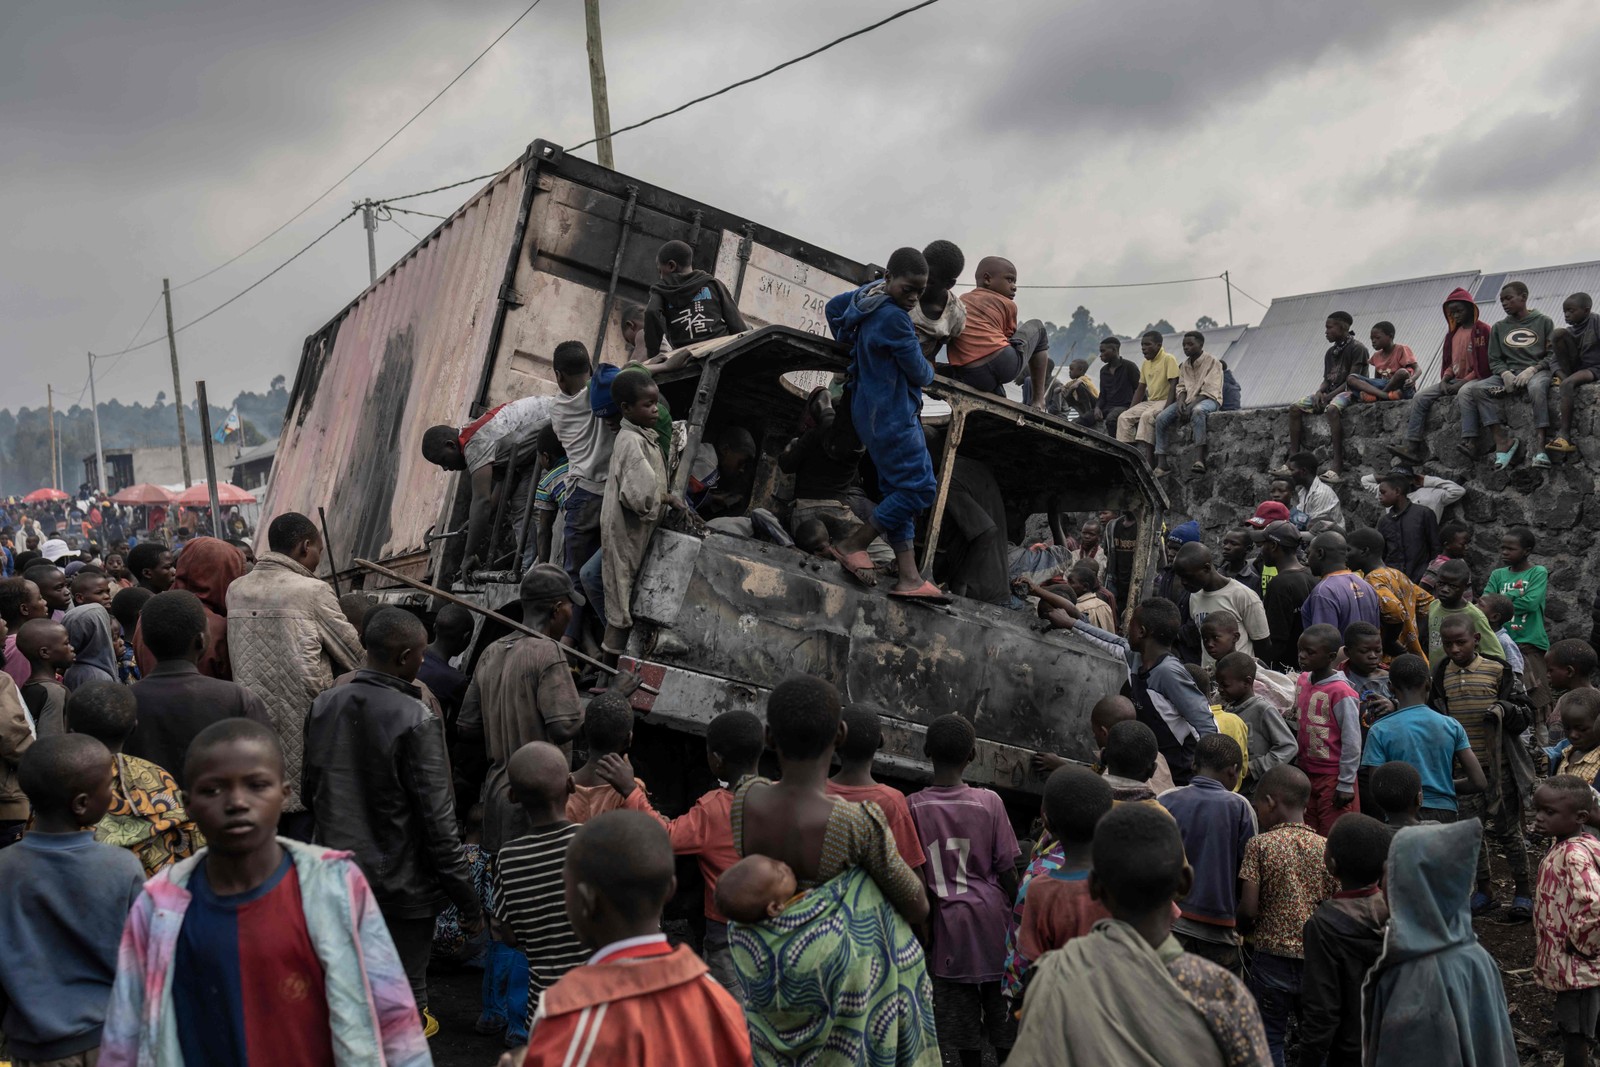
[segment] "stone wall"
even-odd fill
[[[1452,397],[1439,401],[1430,414],[1427,439],[1434,455],[1424,472],[1453,480],[1468,489],[1466,497],[1446,510],[1445,521],[1460,520],[1475,529],[1469,559],[1477,586],[1499,565],[1498,546],[1504,529],[1525,524],[1539,537],[1534,559],[1551,570],[1547,617],[1551,639],[1589,636],[1592,604],[1600,576],[1600,411],[1591,388],[1580,395],[1572,432],[1581,451],[1566,459],[1552,453],[1553,469],[1531,468],[1533,433],[1531,409],[1524,398],[1505,404],[1510,431],[1522,442],[1520,454],[1509,471],[1495,473],[1491,456],[1472,465],[1456,449],[1461,428]],[[1174,436],[1173,473],[1164,481],[1172,506],[1172,524],[1192,517],[1202,524],[1208,544],[1216,544],[1224,530],[1252,514],[1256,505],[1266,498],[1271,470],[1283,464],[1287,448],[1288,410],[1279,408],[1213,414],[1209,423],[1210,451],[1207,475],[1188,473],[1195,458],[1186,426]],[[1386,471],[1395,465],[1387,447],[1402,437],[1409,403],[1386,403],[1345,410],[1345,483],[1337,487],[1352,528],[1376,524],[1381,509],[1375,495],[1360,487],[1361,474]],[[1303,446],[1327,460],[1330,444],[1324,417],[1306,417]]]

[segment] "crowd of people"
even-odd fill
[[[1462,487],[1401,469],[1373,481],[1385,513],[1376,527],[1352,527],[1317,456],[1294,445],[1270,497],[1211,545],[1193,521],[1167,529],[1153,589],[1134,583],[1138,515],[1102,512],[1033,555],[970,540],[965,556],[998,551],[1000,599],[1127,668],[1107,692],[1079,693],[1099,755],[1092,767],[1039,751],[1043,795],[1021,840],[1003,797],[964,781],[980,740],[959,707],[925,723],[931,780],[908,794],[874,776],[888,709],[847,703],[829,679],[795,675],[773,688],[763,710],[717,714],[705,734],[705,768],[717,784],[680,812],[661,811],[632,765],[635,675],[614,673],[605,691],[585,692],[562,647],[593,642],[613,664],[625,649],[643,550],[669,508],[798,543],[900,600],[945,601],[952,593],[921,571],[912,544],[936,488],[920,392],[940,372],[991,393],[1019,383],[1030,405],[1081,404],[1081,421],[1143,444],[1154,463],[1184,420],[1203,447],[1205,416],[1226,400],[1228,373],[1189,335],[1180,365],[1149,336],[1137,371],[1108,342],[1098,391],[1082,369],[1053,386],[1042,328],[1017,316],[1015,266],[985,257],[971,293],[952,295],[965,261],[949,242],[894,252],[884,278],[827,302],[827,320],[853,360],[844,390],[812,392],[803,429],[777,461],[796,486],[786,521],[752,506],[754,440],[727,426],[699,453],[681,457],[652,371],[678,365],[696,345],[745,328],[729,292],[669,241],[649,304],[624,312],[624,337],[639,366],[595,368],[578,341],[555,348],[558,396],[522,399],[424,436],[426,458],[465,475],[471,499],[463,572],[513,562],[525,627],[475,649],[473,618],[455,605],[424,618],[358,593],[341,598],[317,574],[326,547],[315,522],[290,511],[268,525],[264,551],[211,537],[98,548],[24,540],[0,586],[0,1024],[13,1064],[431,1063],[430,962],[471,957],[484,970],[477,1030],[506,1042],[505,1064],[982,1063],[987,1048],[1008,1064],[1373,1064],[1424,1055],[1474,1065],[1519,1061],[1500,972],[1472,931],[1474,916],[1528,925],[1565,1063],[1586,1064],[1600,1014],[1595,912],[1600,903],[1600,706],[1595,648],[1546,630],[1548,571],[1526,526],[1503,530],[1499,569],[1473,574],[1466,529],[1439,520]],[[1338,314],[1329,318],[1329,378],[1296,411],[1328,414],[1414,386],[1389,329],[1376,376]],[[1579,385],[1595,328],[1567,317],[1572,332],[1546,331],[1555,365],[1509,365],[1497,389]],[[699,951],[661,932],[678,858],[693,856],[705,883]],[[1478,330],[1454,293],[1446,308],[1467,356],[1539,347],[1517,330]],[[1514,460],[1487,388],[1478,412]],[[669,491],[672,462],[692,464],[684,498]],[[993,584],[983,568],[958,571],[964,589]],[[1502,856],[1511,894],[1498,895],[1491,854]],[[863,456],[877,474],[873,496],[859,482]]]

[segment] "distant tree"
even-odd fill
[[[1196,321],[1194,329],[1202,331],[1220,328],[1220,324],[1215,319],[1208,315],[1203,315]]]
[[[1166,335],[1178,332],[1174,326],[1166,319],[1162,318],[1153,323],[1148,324],[1140,331],[1141,335],[1148,332],[1153,331]]]
[[[281,374],[274,377],[271,382],[269,388],[274,391],[284,388],[286,381],[286,377]]]
[[[166,405],[167,395],[164,391],[159,391],[154,402],[158,406]]]
[[[1096,322],[1091,312],[1085,307],[1079,306],[1074,312],[1068,324],[1064,328],[1051,323],[1046,324],[1052,360],[1057,364],[1079,358],[1092,359],[1099,341],[1110,336],[1115,336],[1115,332],[1108,324]]]

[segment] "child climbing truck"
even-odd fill
[[[928,264],[920,251],[901,247],[890,257],[885,278],[830,299],[825,310],[834,337],[851,348],[851,364],[846,389],[850,403],[845,407],[877,471],[882,498],[873,510],[871,521],[841,540],[833,552],[848,572],[871,585],[872,563],[865,549],[880,533],[895,553],[898,576],[890,597],[946,603],[949,597],[920,573],[913,551],[916,516],[934,502],[936,480],[919,421],[922,387],[933,380],[933,369],[923,354],[909,315],[928,282]]]

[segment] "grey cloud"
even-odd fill
[[[1004,21],[1014,43],[1001,76],[986,85],[970,106],[975,119],[987,129],[1046,135],[1088,131],[1119,133],[1171,130],[1259,91],[1261,86],[1339,55],[1350,57],[1420,26],[1434,25],[1442,18],[1462,18],[1488,0],[1348,0],[1342,3],[1304,3],[1297,0],[1233,0],[1226,4],[1156,0],[1091,0],[1085,3],[1053,4],[1042,12],[1031,5],[994,6],[993,17]]]

